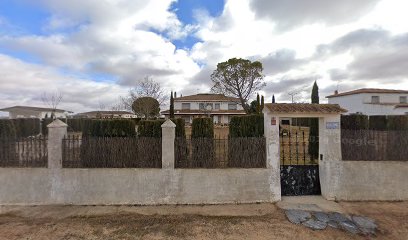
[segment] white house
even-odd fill
[[[217,124],[228,124],[232,116],[245,115],[245,111],[240,103],[239,98],[228,97],[222,94],[213,94],[203,93],[194,95],[178,97],[174,97],[174,113],[176,118],[183,118],[186,123],[192,123],[193,118],[201,117],[205,116],[213,118],[213,122]],[[170,110],[166,110],[161,113],[168,119],[170,115]]]
[[[9,117],[10,119],[23,118],[37,118],[41,119],[46,118],[50,118],[53,113],[56,118],[67,118],[68,114],[72,112],[61,109],[44,108],[40,107],[20,106],[14,106],[12,107],[11,107],[0,109],[0,111],[7,112],[9,113]]]
[[[336,92],[333,95],[327,96],[329,104],[339,104],[343,108],[348,110],[348,114],[382,115],[408,115],[408,91],[406,90],[378,89],[366,88],[345,92],[340,93]]]
[[[110,118],[119,119],[126,119],[137,118],[137,114],[136,116],[134,113],[126,111],[91,111],[89,112],[79,113],[75,115],[74,114],[74,118],[107,118],[112,119]]]

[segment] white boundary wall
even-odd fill
[[[162,125],[163,130],[162,159],[162,169],[70,169],[61,168],[62,151],[61,146],[61,139],[66,133],[66,124],[57,120],[49,125],[48,160],[48,168],[0,168],[0,205],[35,205],[58,204],[94,205],[127,204],[154,205],[159,204],[211,204],[234,203],[273,202],[280,200],[279,172],[270,168],[258,169],[174,169],[174,145],[175,125],[169,120]]]

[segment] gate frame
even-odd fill
[[[281,200],[280,167],[280,151],[279,128],[280,118],[319,118],[319,175],[321,191],[321,195],[328,200],[335,200],[335,194],[339,174],[332,172],[340,170],[339,166],[341,159],[341,139],[340,114],[347,112],[336,104],[306,104],[272,103],[266,104],[263,110],[264,118],[264,133],[266,138],[267,156],[267,168],[271,169],[271,175],[277,183],[272,186],[275,192],[279,193],[278,199]]]

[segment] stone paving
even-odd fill
[[[311,211],[295,209],[286,209],[285,213],[288,219],[292,223],[297,224],[301,224],[306,227],[310,228],[314,230],[321,230],[325,229],[329,227],[340,229],[349,232],[353,234],[374,235],[377,228],[377,226],[374,220],[367,217],[353,215],[351,217],[343,213],[333,212],[329,212]]]

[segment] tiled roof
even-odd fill
[[[384,89],[366,88],[361,88],[363,89],[352,90],[354,91],[349,91],[341,93],[330,95],[325,98],[330,98],[342,96],[358,94],[363,93],[384,93],[403,94],[408,94],[408,90],[402,90],[388,89]]]
[[[292,104],[288,103],[269,103],[264,105],[272,112],[277,113],[344,113],[348,111],[342,108],[337,104],[312,104],[296,103]]]
[[[205,114],[220,115],[225,114],[246,114],[244,110],[215,110],[210,112],[202,110],[190,110],[184,109],[186,110],[176,110],[174,111],[175,115],[186,115]],[[162,112],[161,113],[165,115],[169,115],[171,111],[167,110]]]
[[[24,110],[37,111],[41,112],[42,111],[53,111],[54,109],[50,108],[37,107],[25,106],[14,106],[12,107],[11,107],[0,109],[0,111],[5,111],[20,110]],[[66,112],[66,110],[60,109],[56,109],[55,108],[55,112]]]
[[[239,102],[239,98],[229,97],[222,94],[218,94],[202,93],[203,94],[199,94],[186,96],[175,98],[173,99],[176,101],[222,101],[226,102],[225,101]]]

